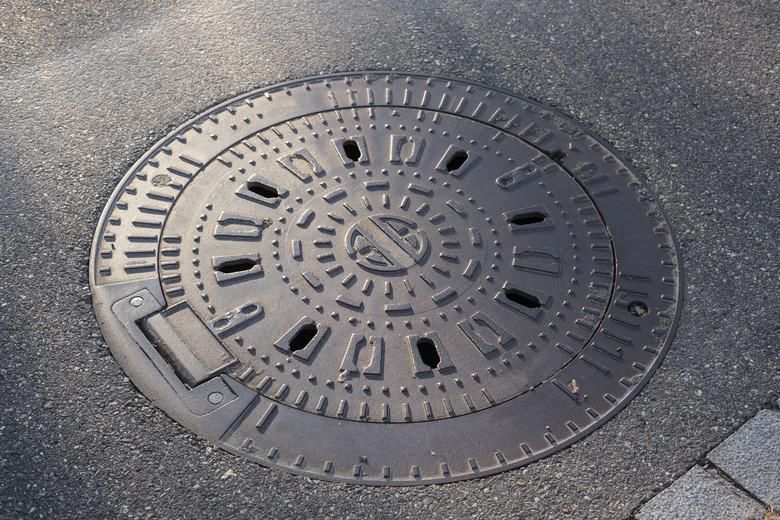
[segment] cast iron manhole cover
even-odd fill
[[[572,443],[612,417],[655,371],[670,343],[680,311],[681,268],[670,229],[655,199],[611,149],[562,113],[510,93],[459,80],[411,74],[359,73],[311,78],[262,89],[221,104],[182,126],[153,148],[127,173],[104,211],[95,238],[90,266],[96,313],[111,350],[135,384],[172,418],[200,435],[243,457],[314,477],[372,484],[434,483],[475,477],[526,464]]]

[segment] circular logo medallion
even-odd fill
[[[426,232],[422,230],[418,230],[415,222],[399,215],[370,215],[351,226],[345,237],[347,254],[355,259],[357,264],[371,271],[385,272],[389,273],[403,271],[411,266],[422,262],[428,253],[430,245]]]
[[[224,448],[261,463],[321,478],[372,484],[409,484],[443,482],[488,474],[523,465],[572,443],[614,415],[655,371],[670,343],[680,311],[681,269],[671,232],[655,199],[611,149],[572,120],[550,108],[503,91],[456,80],[417,75],[358,73],[307,79],[256,91],[218,106],[178,129],[148,152],[127,174],[106,207],[95,237],[90,267],[96,313],[110,347],[134,383],[172,418]]]

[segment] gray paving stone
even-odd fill
[[[708,458],[728,475],[760,500],[776,510],[780,510],[780,412],[769,410],[763,410],[708,454]]]
[[[760,504],[743,493],[723,479],[712,475],[699,466],[695,466],[676,481],[667,489],[650,500],[637,515],[638,520],[670,520],[674,519],[699,520],[713,520],[762,519],[765,511]]]

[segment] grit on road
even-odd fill
[[[759,409],[776,400],[780,386],[780,356],[778,348],[780,197],[777,186],[780,166],[780,6],[772,2],[480,2],[260,2],[124,2],[0,2],[0,266],[0,331],[3,340],[0,372],[0,516],[12,518],[177,518],[426,517],[622,518],[690,468]],[[179,124],[216,103],[256,87],[319,73],[365,69],[415,70],[472,79],[534,97],[581,118],[631,162],[661,200],[677,237],[685,268],[686,297],[681,325],[664,364],[637,398],[605,426],[573,446],[525,468],[482,479],[446,485],[411,488],[371,488],[320,482],[264,468],[216,449],[184,430],[138,394],[112,357],[96,326],[87,285],[88,250],[99,213],[122,174],[155,142]]]

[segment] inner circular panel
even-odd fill
[[[438,113],[439,128],[421,123],[436,114],[403,108],[360,109],[348,125],[333,110],[317,116],[284,121],[247,138],[222,157],[211,161],[181,194],[162,232],[184,237],[177,272],[181,289],[167,297],[168,308],[185,301],[197,315],[210,319],[246,305],[262,306],[264,312],[225,335],[235,361],[228,373],[272,399],[295,403],[301,409],[333,417],[384,422],[404,422],[453,417],[498,404],[532,388],[562,368],[583,348],[604,315],[611,292],[613,260],[606,230],[590,199],[569,174],[524,141],[479,122]],[[477,399],[431,399],[444,385]],[[521,178],[529,166],[546,169],[544,181]],[[520,182],[507,187],[499,174],[520,171]],[[593,246],[605,246],[599,256],[587,254]]]

